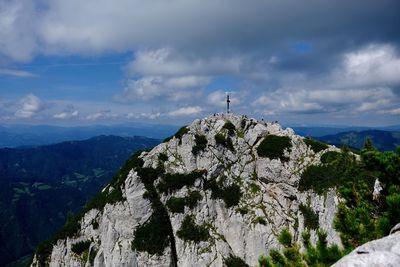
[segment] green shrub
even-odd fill
[[[163,168],[139,168],[136,170],[140,180],[146,185],[153,185],[154,181],[158,179],[163,173],[164,172]]]
[[[166,209],[161,201],[158,193],[154,185],[154,181],[164,173],[164,168],[138,168],[137,170],[139,177],[144,184],[146,191],[143,196],[145,198],[150,200],[153,212],[149,219],[143,224],[136,228],[134,235],[134,239],[132,242],[132,249],[140,251],[145,251],[152,255],[156,254],[160,256],[170,243],[173,257],[176,258],[176,250],[175,252],[172,239],[174,241],[172,226]]]
[[[302,213],[304,218],[304,224],[306,228],[311,230],[315,230],[319,228],[319,217],[317,213],[310,207],[302,204],[299,205],[299,209]]]
[[[227,129],[228,130],[228,134],[231,135],[233,135],[234,134],[236,129],[234,125],[231,121],[226,121],[223,127],[223,129]]]
[[[167,154],[163,153],[161,153],[158,155],[158,159],[162,162],[164,162],[168,160],[168,158]]]
[[[177,236],[183,240],[186,241],[192,241],[196,243],[198,243],[202,241],[206,241],[208,240],[210,236],[207,227],[203,225],[196,225],[192,216],[187,215],[184,219],[180,228],[177,232]]]
[[[253,222],[253,223],[258,224],[267,225],[267,224],[266,220],[262,217],[259,216],[255,218]]]
[[[195,146],[193,146],[192,151],[193,154],[196,155],[201,151],[204,151],[207,146],[208,140],[207,142],[207,138],[203,135],[197,135],[196,133],[195,138]]]
[[[89,260],[90,266],[94,266],[94,261],[98,251],[94,248],[92,246],[92,250],[90,252],[89,256]]]
[[[287,136],[285,136],[267,135],[257,148],[257,152],[260,157],[267,157],[271,159],[279,159],[282,161],[288,161],[288,158],[284,156],[284,151],[287,150],[290,152],[292,146],[290,138]]]
[[[323,165],[319,166],[315,165],[310,165],[302,174],[299,183],[299,191],[305,191],[311,189],[317,193],[320,194],[324,193],[328,188],[331,188],[339,184],[340,178],[336,173],[334,169],[330,166]]]
[[[174,137],[178,139],[179,139],[179,144],[181,144],[183,135],[189,132],[189,128],[186,127],[188,126],[184,126],[180,128],[174,135],[163,140],[163,144],[165,142],[167,142],[173,138]]]
[[[172,174],[168,173],[163,175],[160,182],[158,183],[157,188],[159,192],[164,193],[171,193],[184,187],[185,186],[189,186],[187,187],[193,186],[193,185],[197,179],[201,178],[204,172],[196,170],[188,174]]]
[[[273,267],[272,261],[271,258],[264,255],[260,255],[262,256],[259,256],[258,261],[258,266],[261,267]]]
[[[335,151],[330,151],[326,152],[322,155],[320,160],[321,160],[322,163],[327,164],[333,163],[334,161],[340,157],[340,153]]]
[[[71,249],[71,251],[78,255],[80,255],[86,250],[88,250],[91,244],[91,241],[89,240],[85,240],[87,241],[80,241],[76,243],[72,244]]]
[[[152,215],[148,221],[142,225],[136,228],[134,235],[134,239],[132,242],[132,249],[135,249],[139,251],[145,251],[153,255],[156,254],[161,256],[165,249],[169,244],[170,240],[169,236],[170,228],[169,230],[170,224],[167,214],[162,213],[155,211]]]
[[[214,137],[217,145],[221,145],[221,146],[225,147],[233,152],[234,152],[234,149],[232,141],[230,137],[229,136],[225,137],[222,133],[217,133]]]
[[[199,191],[191,191],[187,197],[185,197],[185,204],[191,209],[192,209],[197,206],[198,202],[202,199],[202,197]]]
[[[224,259],[224,263],[226,267],[248,267],[249,265],[243,260],[239,257],[235,256],[231,254],[228,258]]]
[[[205,181],[204,185],[204,189],[207,190],[211,190],[211,197],[214,199],[222,199],[225,203],[228,208],[234,206],[238,205],[242,196],[242,193],[239,186],[235,184],[229,185],[231,186],[224,187],[222,183],[220,181],[219,183],[214,180],[209,180],[211,181]]]
[[[238,205],[239,202],[241,198],[242,194],[239,186],[235,184],[233,184],[229,186],[224,188],[222,194],[222,198],[228,208],[234,206]]]
[[[239,207],[235,210],[238,212],[243,216],[247,214],[248,214],[249,210],[249,208],[247,207]]]
[[[41,266],[45,266],[45,264],[51,254],[53,246],[56,242],[56,241],[60,239],[64,239],[68,237],[73,237],[77,234],[80,229],[80,223],[79,221],[82,215],[76,216],[72,213],[68,213],[67,216],[66,222],[63,227],[52,236],[48,239],[40,243],[37,247],[35,252],[37,256],[38,261]]]
[[[176,197],[172,196],[166,203],[166,205],[171,212],[176,213],[183,213],[184,211],[185,206],[190,207],[188,208],[192,209],[197,206],[198,200],[199,202],[202,198],[200,192],[196,191],[193,191],[189,192],[188,196],[180,198],[181,197]]]
[[[285,258],[279,251],[275,249],[271,249],[270,254],[271,259],[272,263],[278,266],[286,266],[286,262]]]
[[[143,166],[143,160],[139,156],[144,151],[138,151],[132,155],[124,164],[118,172],[112,179],[108,186],[106,190],[98,192],[93,198],[86,203],[82,212],[81,213],[82,215],[86,212],[92,209],[97,209],[102,211],[104,207],[107,203],[111,204],[125,200],[124,199],[121,187],[124,187],[125,180],[131,170],[139,167]],[[108,188],[112,187],[113,189],[109,191]]]
[[[171,212],[176,213],[182,213],[184,212],[184,208],[186,203],[185,198],[174,197],[172,196],[166,203],[166,205]]]
[[[286,227],[285,229],[283,229],[278,237],[278,240],[283,246],[288,247],[292,246],[292,235]]]
[[[309,166],[306,169],[302,174],[299,183],[299,190],[304,191],[312,189],[318,194],[322,194],[327,191],[328,188],[337,187],[344,184],[348,181],[352,181],[355,177],[359,176],[360,170],[360,165],[355,158],[353,154],[350,154],[347,150],[343,150],[340,154],[329,154],[331,155],[335,155],[336,159],[329,164],[327,164],[316,166],[315,165]],[[361,178],[365,180],[365,177]]]
[[[292,237],[286,228],[281,233],[278,239],[284,247],[283,254],[276,250],[271,249],[269,257],[263,255],[259,257],[259,266],[265,267],[270,266],[321,266],[330,266],[344,255],[345,251],[340,250],[337,245],[328,246],[326,240],[326,233],[322,231],[318,231],[318,238],[317,245],[313,247],[310,241],[310,235],[308,231],[302,233],[305,249],[301,254],[300,249],[300,245],[292,243]]]
[[[306,138],[308,139],[304,139],[304,141],[307,145],[311,147],[312,150],[316,153],[317,153],[328,148],[328,145],[322,142],[312,139]]]
[[[92,223],[93,230],[94,229],[98,229],[99,228],[99,224],[97,220],[93,220]]]
[[[241,128],[244,129],[245,129],[246,125],[246,121],[247,120],[243,119],[241,121]]]

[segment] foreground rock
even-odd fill
[[[351,267],[362,266],[371,267],[375,266],[384,267],[391,267],[400,266],[400,226],[398,223],[393,229],[390,235],[380,239],[368,242],[352,251],[351,253],[344,257],[331,267]]]
[[[224,116],[220,115],[194,121],[181,135],[157,146],[150,152],[142,153],[143,168],[157,168],[168,174],[179,174],[202,173],[192,184],[162,191],[160,186],[164,181],[159,177],[151,184],[144,184],[136,169],[130,171],[121,188],[125,200],[112,204],[107,204],[102,211],[93,209],[86,213],[80,221],[80,229],[74,237],[56,241],[46,262],[51,266],[181,266],[222,266],[225,260],[231,257],[239,258],[251,266],[256,265],[259,256],[267,253],[273,248],[281,248],[277,238],[282,229],[287,227],[293,233],[294,241],[299,241],[301,234],[305,229],[303,215],[299,210],[300,203],[307,206],[318,215],[319,227],[327,231],[329,243],[340,244],[340,238],[332,227],[332,222],[338,206],[338,199],[333,189],[321,197],[312,192],[300,192],[297,187],[301,174],[307,166],[319,163],[321,155],[328,150],[338,150],[331,146],[317,153],[304,143],[304,138],[298,136],[290,129],[283,129],[277,124],[260,122],[240,116]],[[161,253],[150,253],[146,251],[139,251],[132,243],[135,239],[135,231],[150,221],[157,208],[148,196],[149,186],[157,189],[155,198],[161,202],[161,212],[166,211],[170,226],[169,243]],[[257,152],[257,148],[265,137],[271,135],[289,137],[291,148],[284,151],[284,159],[260,157]],[[198,194],[194,205],[185,205],[183,211],[174,211],[166,204],[178,198],[182,199],[194,193]],[[182,224],[186,221],[199,228],[202,237],[182,237]],[[90,242],[90,246],[80,254],[73,251],[72,247],[80,241]],[[239,189],[240,200],[232,199],[229,190],[238,193],[235,187]],[[31,266],[39,266],[38,254]],[[316,240],[316,232],[312,230],[312,240]],[[113,188],[109,186],[104,189],[112,192]],[[193,152],[196,145],[198,150]]]

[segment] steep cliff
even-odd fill
[[[130,160],[129,169],[121,172],[101,193],[101,204],[88,204],[74,231],[53,240],[52,244],[36,255],[32,266],[48,265],[55,266],[221,266],[233,259],[255,265],[259,256],[274,248],[281,248],[277,238],[282,229],[287,228],[292,232],[295,241],[300,240],[306,225],[311,231],[312,241],[316,239],[315,227],[327,230],[327,242],[340,244],[340,238],[331,225],[338,206],[338,197],[333,189],[320,196],[310,191],[301,192],[298,187],[301,174],[308,166],[319,164],[321,155],[328,151],[337,150],[334,146],[315,148],[309,141],[297,135],[290,129],[282,129],[277,123],[266,123],[242,116],[218,115],[195,121],[190,125],[182,129],[173,137],[152,150]],[[314,217],[314,227],[308,221],[311,213]]]

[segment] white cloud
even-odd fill
[[[53,118],[60,119],[68,119],[75,118],[79,116],[79,111],[75,110],[71,112],[66,111],[58,113],[53,115]]]
[[[197,93],[205,86],[209,83],[208,79],[204,77],[187,76],[167,78],[160,76],[146,76],[136,80],[127,79],[126,85],[121,94],[115,96],[115,100],[122,102],[147,101],[155,100],[166,101],[164,100],[175,101],[180,101],[189,98]]]
[[[99,111],[88,115],[84,118],[87,120],[101,120],[113,118],[116,118],[120,115],[112,113],[111,110],[102,110],[104,111]]]
[[[400,115],[400,106],[399,108],[395,108],[387,110],[381,110],[377,113],[382,114],[398,115]]]
[[[0,76],[3,75],[19,77],[23,78],[28,77],[35,77],[35,75],[33,73],[25,71],[10,69],[0,68]]]
[[[400,57],[392,45],[384,44],[373,44],[359,50],[345,54],[342,68],[344,70],[339,70],[337,76],[342,76],[337,78],[343,79],[347,83],[358,85],[393,85],[400,84]]]
[[[37,48],[37,42],[35,34],[36,27],[36,21],[37,13],[35,9],[34,1],[20,1],[13,0],[9,1],[0,1],[0,56],[4,55],[16,61],[29,61]]]
[[[15,112],[15,116],[19,118],[31,118],[41,111],[45,108],[45,104],[36,96],[32,94],[28,94],[20,100],[19,105],[19,109]]]
[[[172,111],[167,114],[170,116],[185,116],[196,115],[202,112],[203,110],[201,107],[197,106],[191,106],[187,107],[183,107],[176,110]]]
[[[211,93],[207,96],[207,104],[211,105],[215,107],[219,107],[221,108],[226,106],[227,92],[225,92],[221,90],[218,90]],[[229,92],[230,96],[230,100],[231,106],[238,105],[240,104],[240,101],[236,93]]]
[[[252,106],[264,112],[266,107],[268,110],[280,113],[326,113],[330,112],[334,113],[363,112],[378,111],[382,109],[390,107],[396,103],[396,97],[391,88],[378,88],[356,89],[345,90],[331,89],[306,89],[281,88],[267,95],[262,95],[253,101]]]

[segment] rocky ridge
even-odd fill
[[[334,189],[330,190],[324,195],[318,195],[310,191],[300,192],[297,187],[301,174],[308,166],[319,164],[321,155],[327,151],[339,150],[332,146],[316,153],[311,147],[306,144],[304,138],[295,134],[290,128],[284,129],[277,123],[266,123],[242,116],[228,115],[218,115],[197,120],[182,130],[175,137],[140,155],[141,166],[130,170],[121,187],[123,200],[112,204],[106,204],[102,210],[92,209],[84,214],[80,222],[80,229],[73,237],[57,240],[46,262],[50,266],[221,266],[229,258],[238,258],[252,266],[256,264],[259,256],[268,253],[271,248],[281,248],[277,238],[282,229],[287,228],[292,232],[295,241],[299,241],[305,228],[305,218],[299,208],[302,205],[309,207],[318,216],[319,228],[326,230],[328,243],[340,244],[339,234],[331,227],[339,201]],[[167,238],[162,251],[145,251],[146,240],[140,243],[137,236],[154,218],[161,218],[165,224]],[[284,150],[282,157],[274,158],[259,156],[257,149],[267,136],[289,137],[290,147]],[[145,170],[158,170],[150,182],[141,176],[146,176]],[[77,243],[86,242],[87,246],[82,253],[76,252]],[[194,201],[177,207],[176,203],[187,201],[194,195]],[[41,266],[37,254],[31,266]],[[109,185],[102,190],[110,192],[116,189]],[[316,232],[311,230],[312,240],[316,241]],[[188,234],[184,226],[188,226],[190,230]],[[180,178],[184,180],[181,184],[177,182]],[[193,236],[193,231],[199,235]]]

